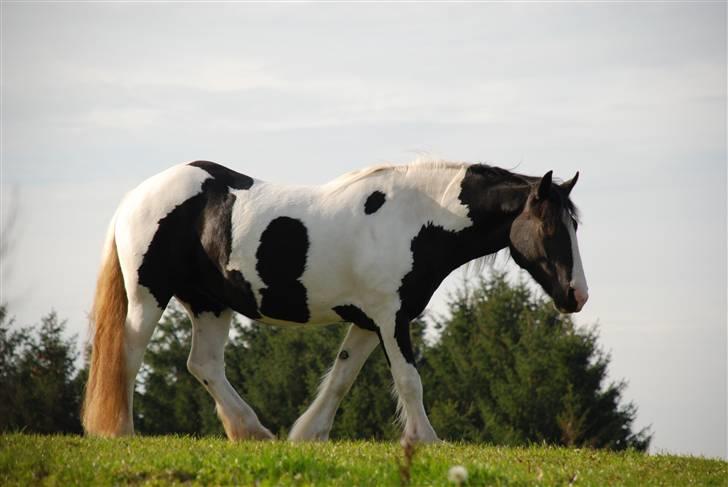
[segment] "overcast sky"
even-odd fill
[[[573,198],[581,208],[580,246],[592,297],[576,322],[587,325],[599,322],[602,347],[611,353],[610,378],[629,382],[624,394],[639,407],[637,428],[651,425],[655,434],[652,451],[726,456],[726,8],[724,3],[646,4],[275,4],[24,4],[2,3],[2,212],[4,224],[16,201],[19,217],[12,254],[2,262],[2,297],[20,324],[32,324],[52,308],[69,320],[70,329],[83,335],[106,225],[122,195],[140,181],[172,165],[196,159],[214,160],[264,180],[318,185],[349,170],[384,161],[406,162],[422,152],[450,159],[488,162],[537,176],[551,169],[562,179],[582,171]],[[451,278],[430,305],[441,311]]]

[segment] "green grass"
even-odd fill
[[[11,434],[0,436],[0,485],[92,485],[127,484],[162,485],[175,484],[252,485],[400,485],[400,462],[404,463],[402,448],[393,443],[359,442],[339,442],[296,444],[281,441],[232,443],[220,438],[158,437],[140,437],[112,440],[85,438],[74,436],[46,436]],[[548,447],[508,448],[483,445],[443,444],[417,448],[412,461],[411,485],[448,485],[447,472],[454,465],[464,465],[469,473],[468,485],[666,485],[728,485],[728,462],[700,458],[660,455],[646,455],[634,452],[616,453]]]

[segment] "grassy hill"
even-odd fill
[[[117,440],[92,439],[75,436],[46,436],[11,434],[0,436],[0,485],[73,485],[134,484],[155,485],[178,484],[251,485],[400,485],[407,469],[403,449],[393,443],[359,442],[339,442],[296,444],[281,441],[231,443],[221,438],[157,437],[139,437]],[[646,455],[634,452],[616,453],[537,446],[526,448],[513,448],[464,444],[443,444],[417,448],[411,460],[410,485],[448,485],[448,471],[452,466],[461,465],[467,469],[469,485],[728,485],[728,462],[700,458],[660,455]]]

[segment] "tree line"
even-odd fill
[[[447,317],[433,320],[439,337],[432,342],[426,339],[424,321],[413,322],[412,337],[425,394],[425,405],[433,425],[442,439],[512,445],[539,443],[595,448],[647,450],[652,436],[648,430],[633,431],[637,407],[622,400],[624,382],[612,383],[607,380],[608,355],[599,348],[596,328],[577,327],[569,316],[562,315],[523,283],[511,283],[504,274],[495,273],[463,285],[449,300]],[[260,421],[282,437],[313,399],[322,375],[331,366],[347,328],[343,326],[291,329],[234,320],[226,353],[226,372],[231,383],[259,415]],[[44,317],[38,327],[16,329],[5,308],[0,309],[0,430],[48,433],[81,433],[79,411],[87,369],[75,367],[80,354],[74,337],[64,338],[65,323],[53,312]],[[154,334],[138,379],[134,402],[136,432],[144,434],[224,435],[215,414],[213,399],[185,368],[192,334],[189,319],[179,306],[170,306]],[[330,436],[335,439],[396,439],[401,432],[395,421],[396,401],[392,394],[392,378],[380,346],[370,358],[339,410]]]

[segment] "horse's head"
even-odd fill
[[[569,199],[569,195],[578,178],[578,172],[571,180],[559,185],[552,182],[552,173],[550,170],[531,191],[521,213],[514,220],[510,230],[510,252],[516,263],[529,272],[554,301],[556,307],[562,312],[571,313],[580,311],[588,299],[588,289],[580,257],[576,233],[577,221],[575,208]]]

